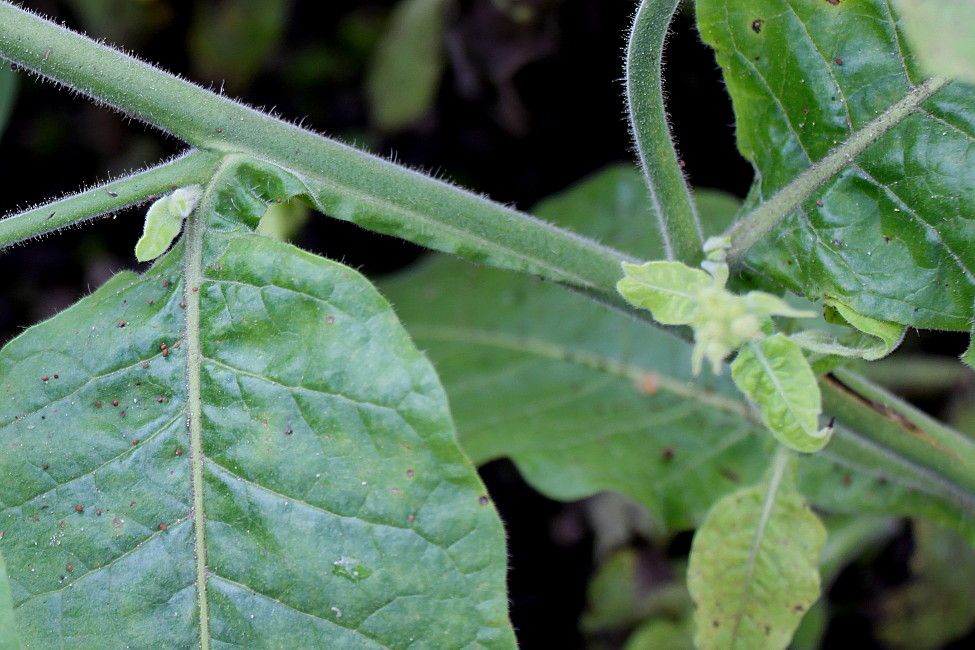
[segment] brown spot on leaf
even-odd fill
[[[755,19],[751,24],[751,28],[753,32],[757,34],[761,33],[762,29],[766,22],[765,20],[759,19]]]
[[[652,395],[659,391],[660,386],[659,375],[653,372],[647,372],[640,376],[636,383],[636,388],[642,395]]]

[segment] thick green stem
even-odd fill
[[[681,169],[668,126],[661,79],[662,55],[666,34],[679,0],[643,0],[635,16],[628,43],[626,65],[626,89],[631,128],[639,159],[649,191],[650,208],[657,220],[669,258],[695,266],[702,259],[702,236],[692,197]]]
[[[219,156],[209,152],[193,151],[178,158],[155,167],[28,210],[0,221],[0,248],[5,247],[89,219],[149,200],[155,195],[161,195],[170,191],[173,187],[207,182],[219,160]]]
[[[471,193],[269,116],[180,79],[140,61],[0,1],[0,55],[30,70],[77,90],[204,149],[221,153],[241,153],[284,168],[304,180],[320,209],[334,217],[484,263],[530,273],[600,294],[608,301],[622,303],[615,290],[622,262],[630,257]]]
[[[942,493],[954,495],[952,500],[975,512],[975,441],[949,428],[853,373],[838,369],[820,379],[819,383],[823,396],[825,413],[834,417],[847,433],[840,432],[826,449],[848,454],[835,444],[849,436],[857,438],[853,442],[861,448],[865,444],[882,452],[899,467],[896,474],[938,486]]]
[[[916,87],[902,99],[887,109],[878,117],[853,134],[849,139],[834,148],[830,152],[736,224],[726,233],[731,239],[732,244],[728,254],[729,263],[739,262],[752,246],[785,218],[821,185],[852,163],[853,159],[883,135],[919,108],[921,104],[947,84],[948,80],[941,78],[932,78]]]

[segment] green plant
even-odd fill
[[[784,648],[820,592],[820,577],[840,562],[810,504],[829,514],[896,514],[929,518],[975,540],[975,444],[842,366],[851,356],[877,360],[895,348],[906,327],[968,330],[972,316],[966,148],[975,101],[970,87],[924,75],[900,39],[895,9],[883,0],[793,2],[785,15],[777,3],[702,0],[696,5],[701,33],[715,48],[736,107],[740,147],[759,173],[741,213],[729,199],[687,188],[667,132],[658,73],[664,38],[676,1],[643,2],[629,40],[627,81],[630,113],[643,173],[615,168],[538,208],[539,220],[237,104],[0,2],[0,56],[186,140],[194,149],[167,163],[0,221],[0,243],[7,245],[126,206],[154,199],[138,259],[157,258],[182,226],[181,239],[143,275],[121,273],[80,303],[17,337],[0,354],[4,450],[0,457],[0,543],[10,587],[0,584],[0,645],[91,647],[331,646],[510,647],[515,639],[506,616],[503,531],[471,464],[508,456],[539,491],[566,500],[614,489],[645,506],[667,530],[699,527],[687,574],[701,648]],[[383,285],[410,336],[377,291],[357,272],[254,232],[267,208],[297,197],[323,213],[489,266],[540,276],[551,284],[442,257]],[[815,315],[766,292],[785,289],[824,303],[827,317],[805,332],[791,319]],[[686,606],[667,624],[639,630],[633,638],[650,648],[662,634],[686,644]],[[729,380],[688,383],[706,357],[717,376],[723,359],[739,350]],[[860,529],[842,519],[829,520],[835,539],[868,539],[884,522]],[[439,380],[410,335],[437,360]],[[457,444],[440,379],[446,387],[460,439]],[[662,245],[646,220],[649,211],[660,225]],[[734,384],[762,407],[756,413]]]

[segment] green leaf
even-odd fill
[[[970,83],[975,83],[975,41],[971,38],[975,28],[975,5],[969,2],[959,2],[955,0],[897,0],[895,5],[903,17],[903,28],[911,44],[916,50],[921,63],[930,74],[958,79]]]
[[[192,212],[199,199],[200,191],[198,186],[180,189],[155,201],[147,211],[143,234],[136,244],[135,251],[136,259],[141,262],[151,261],[162,255],[170,246],[182,229],[183,220]]]
[[[501,457],[510,458],[531,485],[553,499],[575,500],[613,489],[644,505],[666,530],[685,530],[700,524],[712,503],[732,490],[760,481],[768,462],[768,436],[727,376],[689,384],[690,345],[572,293],[514,274],[476,266],[441,256],[381,285],[417,342],[431,356],[446,387],[463,447],[477,465]],[[868,512],[926,516],[963,531],[974,540],[970,501],[919,471],[906,471],[902,462],[860,438],[855,430],[838,426],[840,432],[822,452],[803,456],[799,465],[802,492],[816,505],[837,513]],[[537,214],[624,249],[660,251],[659,237],[643,223],[645,189],[638,171],[615,166],[540,204]],[[734,217],[734,203],[724,200],[724,220]],[[698,192],[698,205],[711,204]],[[724,228],[711,222],[712,232]]]
[[[509,456],[533,487],[553,498],[573,500],[612,488],[643,504],[667,529],[689,529],[701,521],[713,501],[745,482],[759,481],[767,462],[764,432],[747,418],[750,412],[728,378],[714,377],[701,386],[690,385],[689,344],[570,292],[511,273],[474,266],[440,256],[417,269],[381,285],[420,346],[429,351],[448,390],[463,447],[476,463]],[[646,190],[639,172],[631,167],[612,167],[545,201],[536,213],[625,248],[661,253],[659,237],[644,222]],[[721,200],[701,201],[725,210],[711,214],[712,229],[719,231],[737,207],[725,194]]]
[[[741,391],[760,407],[762,421],[781,443],[800,452],[813,452],[822,449],[829,441],[831,428],[819,430],[818,419],[822,411],[822,398],[816,379],[798,344],[780,333],[768,338],[746,345],[731,365],[732,378]]]
[[[144,275],[119,274],[92,295],[13,340],[0,353],[0,432],[5,450],[0,459],[0,528],[22,640],[33,647],[352,647],[438,646],[445,637],[461,645],[509,648],[515,645],[506,617],[504,537],[500,522],[471,465],[457,447],[444,394],[429,362],[416,350],[385,301],[357,272],[250,231],[268,204],[282,197],[274,178],[255,183],[254,166],[224,163],[188,220],[183,239]]]
[[[13,609],[13,604],[5,566],[2,554],[0,554],[0,650],[19,650],[21,646],[17,635]],[[0,530],[0,541],[5,533]]]
[[[786,648],[802,617],[819,596],[818,558],[827,532],[788,478],[780,474],[786,470],[777,462],[768,481],[733,493],[716,503],[704,524],[695,534],[688,571],[688,587],[698,608],[695,613],[696,629],[695,643],[699,650],[776,650]]]
[[[389,25],[375,52],[367,79],[367,89],[373,121],[382,130],[393,131],[409,125],[427,112],[434,101],[444,66],[444,16],[445,0],[400,0],[393,11]]]
[[[713,284],[713,279],[705,271],[691,268],[680,262],[655,261],[640,265],[624,263],[623,268],[626,275],[618,284],[619,293],[629,302],[637,306],[651,311],[655,320],[666,325],[683,325],[691,323],[699,308],[698,293]]]
[[[844,171],[825,183],[782,223],[773,236],[764,237],[747,255],[745,262],[765,287],[784,286],[813,298],[830,297],[866,316],[916,327],[969,330],[974,298],[975,249],[971,229],[975,192],[970,180],[975,171],[975,89],[957,83],[949,84],[865,150]],[[899,31],[897,14],[886,0],[832,2],[803,0],[738,2],[730,0],[701,0],[696,7],[702,37],[714,48],[734,103],[739,148],[758,170],[750,196],[750,207],[765,201],[836,146],[911,92],[924,78]]]

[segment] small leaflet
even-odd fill
[[[889,354],[900,345],[906,332],[906,326],[895,323],[876,319],[859,313],[848,306],[834,299],[828,298],[824,302],[827,312],[827,320],[841,323],[855,328],[856,332],[850,335],[840,337],[818,330],[808,330],[800,332],[790,337],[803,348],[816,353],[852,358],[862,358],[869,361],[881,359]]]
[[[690,325],[695,334],[695,345],[692,355],[692,367],[694,375],[699,374],[704,358],[708,359],[715,374],[720,374],[722,361],[744,344],[764,336],[768,319],[772,316],[784,316],[796,318],[813,317],[813,313],[795,309],[774,295],[754,290],[743,296],[736,295],[724,288],[728,278],[727,264],[707,261],[709,272],[691,268],[679,262],[656,261],[641,265],[623,264],[626,276],[618,284],[618,292],[633,305],[650,310],[655,320],[666,325]]]
[[[811,368],[797,343],[780,333],[765,339],[745,345],[731,366],[732,378],[737,387],[751,400],[759,405],[761,418],[764,424],[781,443],[794,450],[807,453],[818,451],[828,443],[832,433],[832,427],[819,428],[818,422],[822,407],[821,393]]]
[[[193,185],[176,191],[155,201],[147,212],[143,235],[136,244],[135,255],[138,261],[147,262],[157,258],[166,252],[181,230],[183,220],[192,213],[201,195],[200,185]]]

